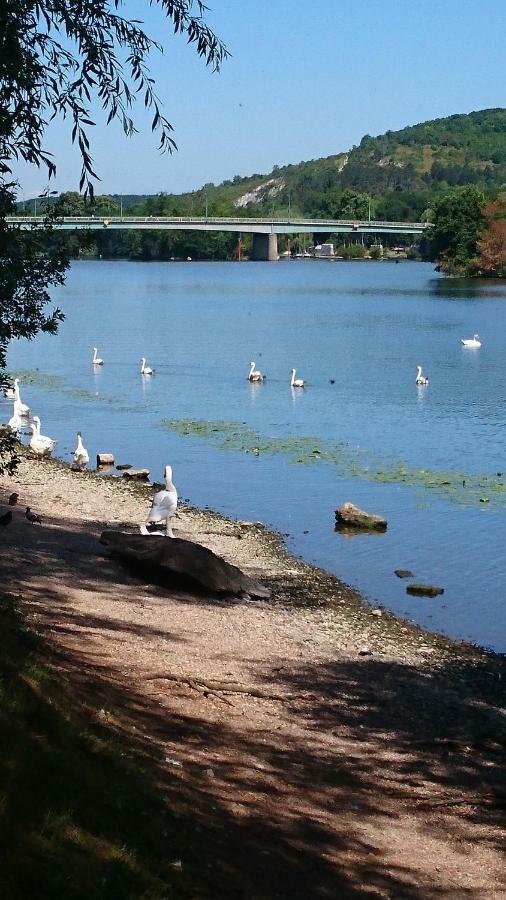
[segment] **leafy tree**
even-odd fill
[[[476,269],[477,242],[485,221],[483,212],[484,194],[474,186],[454,189],[435,203],[431,217],[433,224],[427,236],[428,247],[426,251],[431,259],[437,260],[439,269],[450,274],[472,274]]]
[[[478,265],[480,273],[495,276],[506,276],[506,201],[498,197],[498,199],[484,207],[484,214],[486,224],[481,237],[477,244],[479,256]]]
[[[150,52],[162,47],[146,34],[137,20],[125,18],[117,12],[123,0],[3,0],[0,4],[0,258],[2,262],[0,278],[0,381],[5,382],[6,345],[14,337],[32,337],[40,330],[54,332],[62,316],[58,308],[47,314],[43,311],[50,299],[50,287],[63,282],[67,262],[62,241],[49,250],[50,215],[43,229],[7,228],[6,217],[16,210],[16,185],[12,177],[12,165],[17,159],[44,168],[50,178],[55,175],[56,162],[43,146],[48,121],[56,116],[72,122],[72,142],[77,145],[82,163],[80,186],[88,196],[93,197],[94,172],[88,130],[94,123],[90,113],[92,102],[98,100],[106,114],[108,123],[117,118],[128,136],[135,131],[131,108],[138,96],[152,115],[151,128],[158,134],[160,151],[171,152],[175,147],[171,124],[163,114],[148,67]],[[206,8],[201,0],[153,0],[176,33],[185,36],[205,63],[217,70],[228,54],[226,49],[207,24],[204,17]],[[13,442],[4,435],[0,440],[0,471],[9,464]]]

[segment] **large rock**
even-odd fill
[[[359,508],[350,502],[347,502],[337,509],[335,513],[336,517],[336,527],[349,527],[379,531],[383,531],[387,529],[387,520],[379,515],[371,514]]]
[[[433,598],[444,593],[444,588],[439,587],[429,584],[417,583],[413,583],[407,586],[406,591],[408,594],[416,596],[425,596]]]
[[[102,534],[100,539],[111,551],[122,559],[140,566],[144,576],[152,575],[155,581],[170,584],[175,576],[187,578],[201,587],[216,593],[223,593],[236,595],[245,593],[260,598],[266,598],[271,595],[269,590],[243,573],[238,567],[230,564],[207,548],[191,541],[154,535],[129,534],[117,531],[107,531]]]

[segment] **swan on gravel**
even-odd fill
[[[19,386],[19,379],[15,377],[14,382],[14,413],[17,414],[21,417],[28,417],[30,414],[30,408],[26,404],[22,403],[20,395]]]
[[[32,430],[32,437],[29,443],[30,447],[35,454],[40,457],[49,457],[57,444],[57,441],[45,436],[40,433],[41,424],[39,416],[33,416],[33,424],[29,425]]]
[[[148,527],[149,524],[158,523],[165,521],[165,533],[167,537],[174,538],[170,521],[172,517],[176,512],[178,499],[177,491],[172,481],[172,469],[170,465],[165,465],[165,488],[155,493],[152,501],[152,505],[145,524],[140,526],[140,530],[141,534],[148,535],[154,533],[159,535],[160,531],[151,531]]]
[[[84,446],[82,440],[82,436],[81,432],[77,432],[77,446],[74,452],[74,463],[80,470],[84,470],[89,462],[89,454],[87,450]]]

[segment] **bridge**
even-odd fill
[[[89,230],[115,229],[120,230],[168,230],[223,231],[253,234],[252,259],[270,261],[278,258],[277,239],[278,234],[310,234],[322,236],[335,233],[361,235],[366,234],[381,235],[421,235],[429,227],[429,223],[319,219],[283,218],[219,217],[104,216],[64,216],[50,220],[55,229],[68,230],[82,229]],[[45,223],[45,216],[7,216],[7,224],[28,228]]]

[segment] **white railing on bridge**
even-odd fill
[[[306,227],[314,227],[315,231],[327,231],[332,228],[342,226],[358,229],[363,228],[374,229],[374,227],[382,228],[403,229],[410,228],[425,229],[431,224],[427,222],[401,222],[381,220],[331,220],[305,219],[290,217],[265,218],[255,217],[236,217],[188,216],[171,217],[167,216],[130,216],[94,215],[92,216],[58,216],[54,222],[68,224],[126,224],[131,225],[148,223],[153,224],[198,224],[249,225],[286,225]],[[45,216],[18,216],[7,216],[7,222],[11,224],[42,223],[46,220]]]

